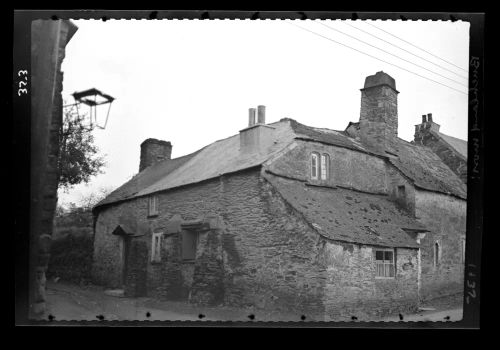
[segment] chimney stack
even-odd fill
[[[391,148],[392,143],[396,140],[398,132],[397,96],[399,93],[396,89],[396,84],[394,79],[386,73],[379,71],[376,74],[366,77],[364,86],[361,90],[361,107],[359,124],[360,128],[360,138],[362,142],[382,152]]]
[[[171,159],[172,146],[170,142],[166,141],[149,138],[142,142],[140,147],[141,147],[140,161],[139,172],[156,163],[167,159]]]
[[[261,105],[260,104],[257,108],[258,114],[258,123],[261,124],[265,124],[265,106]]]
[[[432,122],[433,121],[432,118],[432,113],[428,113],[427,116],[427,118],[428,122]]]
[[[426,119],[426,115],[424,115],[426,114],[422,115],[422,124],[425,124],[427,120]]]
[[[265,152],[274,142],[274,133],[275,127],[265,124],[265,106],[259,105],[257,108],[257,123],[255,120],[255,116],[256,108],[249,108],[249,125],[244,129],[240,130],[240,151],[244,154]]]
[[[249,108],[249,121],[248,125],[249,127],[254,125],[255,124],[256,110],[255,108]]]

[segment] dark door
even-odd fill
[[[122,283],[123,287],[125,287],[127,280],[128,271],[129,265],[130,239],[128,237],[122,236]]]

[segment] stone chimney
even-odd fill
[[[428,113],[427,115],[422,115],[422,123],[420,124],[415,125],[415,130],[414,139],[415,143],[422,144],[424,144],[424,140],[428,134],[428,132],[431,130],[439,133],[440,125],[434,122],[433,123],[432,113]]]
[[[255,108],[249,108],[249,122],[248,127],[240,131],[240,153],[246,153],[262,152],[267,148],[273,144],[273,133],[275,128],[265,124],[265,106],[259,105],[257,108],[257,122],[255,122]]]
[[[398,128],[397,96],[399,93],[396,89],[395,81],[391,76],[381,71],[375,74],[366,78],[364,87],[361,91],[361,107],[359,124],[360,130],[360,138],[362,142],[373,147],[382,152],[388,149],[390,144],[397,138]]]
[[[166,141],[149,138],[142,142],[140,147],[141,147],[140,161],[139,172],[143,171],[146,168],[156,163],[166,159],[171,159],[172,146],[170,142]]]

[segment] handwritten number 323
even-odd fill
[[[18,96],[21,96],[21,94],[26,94],[28,93],[27,88],[22,88],[22,86],[26,86],[28,84],[24,81],[19,81],[18,87],[19,86],[18,92]],[[27,76],[28,72],[27,70],[21,70],[17,73],[19,77],[24,74],[25,75],[24,78],[25,79],[27,80]]]

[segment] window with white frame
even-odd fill
[[[154,262],[160,262],[161,260],[161,249],[163,233],[161,232],[156,232],[152,234],[151,257],[151,261]]]
[[[390,249],[385,249],[383,250],[375,250],[376,272],[376,277],[381,278],[394,278],[395,274],[394,250]]]
[[[434,245],[434,267],[438,267],[440,262],[441,254],[441,248],[439,242],[436,241]]]
[[[312,153],[311,156],[311,179],[313,179],[317,180],[319,176],[320,167],[319,160],[319,155],[316,153]]]
[[[321,171],[320,169],[321,175],[321,179],[324,180],[328,179],[329,175],[329,166],[330,162],[329,155],[327,154],[322,154],[321,157],[321,167],[320,165]]]
[[[153,216],[158,215],[158,199],[156,195],[152,195],[149,197],[148,204],[148,216]]]

